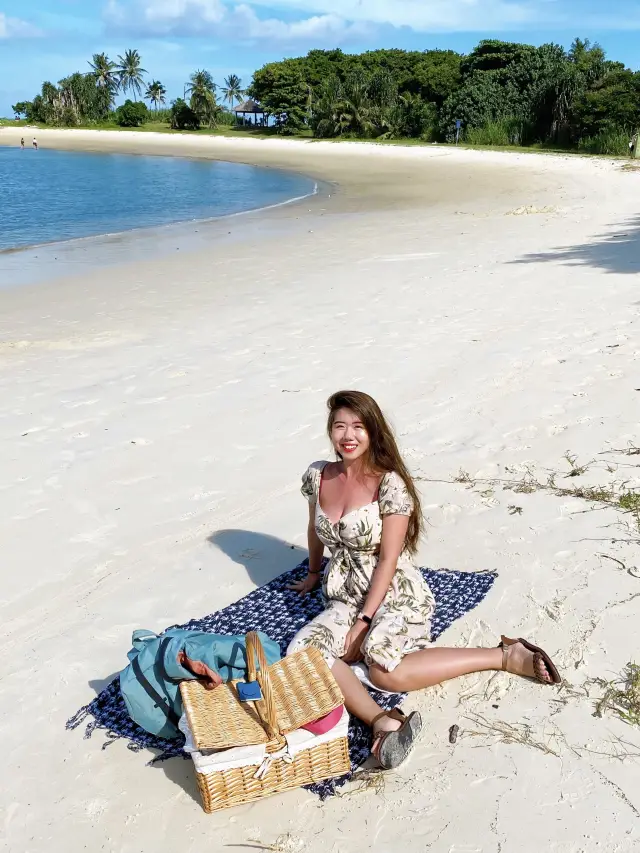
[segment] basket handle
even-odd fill
[[[248,672],[248,681],[259,681],[264,703],[263,707],[265,712],[263,723],[270,739],[277,738],[280,734],[277,719],[273,692],[268,671],[268,665],[260,639],[256,632],[248,632],[246,636],[246,653]],[[259,666],[259,673],[256,669],[256,660]]]

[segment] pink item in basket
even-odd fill
[[[332,711],[327,715],[317,720],[302,726],[301,728],[310,732],[316,735],[321,735],[326,733],[335,727],[340,721],[343,715],[344,709],[342,705]]]

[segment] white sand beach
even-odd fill
[[[17,852],[267,850],[312,852],[569,853],[640,850],[640,731],[607,711],[594,717],[594,703],[604,692],[592,679],[616,679],[630,660],[640,663],[640,561],[634,516],[571,492],[579,487],[639,488],[640,456],[624,451],[639,444],[640,175],[616,161],[466,150],[81,131],[37,131],[40,146],[218,158],[297,170],[334,185],[311,200],[209,226],[195,248],[97,268],[79,262],[76,273],[0,290],[0,540],[3,546],[1,600],[4,849]],[[304,554],[307,508],[299,493],[300,476],[311,461],[326,457],[325,400],[341,386],[366,390],[388,411],[421,490],[429,526],[419,565],[462,571],[499,572],[488,598],[439,638],[440,645],[495,645],[502,633],[536,640],[552,654],[567,682],[551,690],[501,673],[471,676],[410,697],[405,707],[422,709],[427,730],[410,760],[374,789],[352,785],[324,803],[302,790],[208,817],[200,807],[191,764],[177,759],[149,767],[150,753],[129,751],[121,740],[103,749],[104,733],[65,732],[65,722],[124,666],[133,628],[161,629],[219,609],[297,564]],[[2,129],[0,144],[18,144],[21,130]],[[455,746],[447,738],[452,724],[461,726]]]

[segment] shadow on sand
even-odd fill
[[[120,674],[120,670],[104,678],[99,678],[93,679],[88,682],[88,686],[98,695],[107,687],[111,684],[116,677]]]
[[[168,760],[164,760],[150,765],[152,768],[162,770],[169,781],[175,785],[179,786],[196,803],[201,807],[202,801],[198,787],[194,765],[190,757],[186,758],[176,756]]]
[[[520,259],[510,262],[517,264],[554,262],[574,266],[587,266],[610,273],[627,274],[637,274],[640,270],[640,216],[618,226],[610,232],[596,236],[589,242],[572,246],[562,246],[547,252],[529,254]]]
[[[217,531],[207,537],[207,541],[219,549],[236,563],[244,567],[251,580],[258,586],[262,586],[281,574],[297,566],[307,555],[306,550],[271,535],[236,529],[226,529]]]
[[[219,549],[240,566],[244,567],[251,580],[258,586],[262,586],[284,572],[293,568],[306,557],[306,550],[273,536],[240,529],[226,529],[217,531],[207,537],[207,541]],[[192,761],[176,759],[159,762],[151,766],[163,771],[169,780],[180,787],[201,807],[201,802]],[[92,685],[95,689],[103,682],[94,681]]]

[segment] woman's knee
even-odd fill
[[[318,642],[314,642],[314,638],[307,633],[303,628],[290,642],[286,652],[287,657],[298,652],[308,649],[315,648],[323,657],[329,668],[332,667],[337,657],[332,649],[325,644]]]
[[[369,668],[369,679],[374,686],[380,689],[390,692],[403,692],[399,685],[399,679],[394,671],[387,671],[377,664],[371,664]]]
[[[289,656],[298,651],[303,647],[302,637],[300,636],[301,632],[298,632],[292,639],[289,644],[286,651],[286,656]]]

